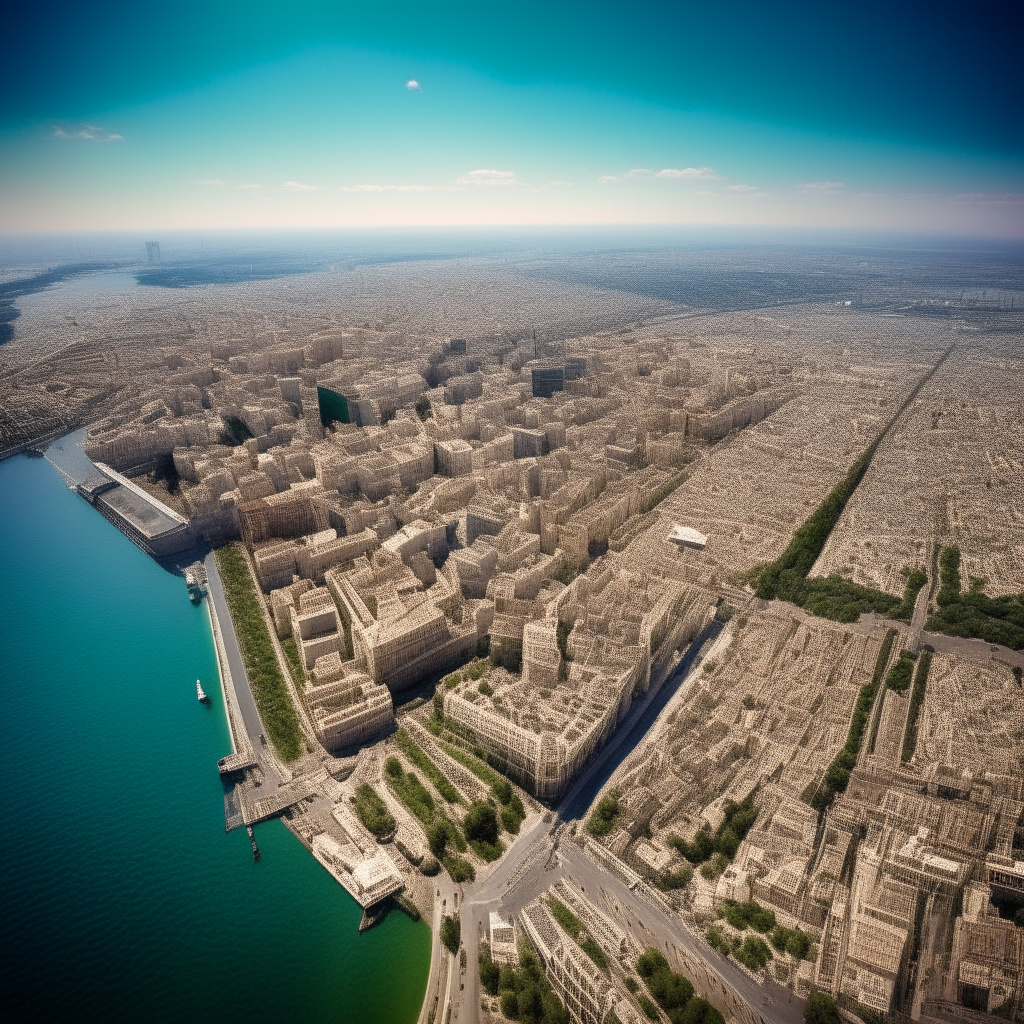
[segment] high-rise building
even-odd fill
[[[560,364],[539,365],[532,369],[532,392],[534,397],[550,398],[557,391],[562,391],[564,387],[564,367]]]

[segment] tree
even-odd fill
[[[478,841],[492,844],[496,842],[498,837],[498,824],[496,811],[490,804],[483,802],[476,802],[471,808],[464,821],[464,829],[467,840]]]
[[[380,797],[369,785],[364,783],[357,788],[355,799],[355,804],[357,815],[366,828],[378,839],[382,838],[394,832],[396,824],[395,820]]]
[[[806,1002],[804,1017],[806,1024],[842,1024],[842,1020],[835,1002],[827,993],[815,989],[809,995]]]
[[[614,829],[620,813],[620,809],[618,797],[618,792],[613,790],[601,799],[587,821],[585,828],[592,835],[596,837],[602,837],[610,834]]]
[[[675,1015],[674,1024],[704,1024],[713,1009],[703,997],[695,997],[689,1000],[682,1012]]]
[[[440,930],[440,939],[442,943],[453,955],[458,952],[461,942],[461,937],[460,920],[458,916],[446,916],[443,917]]]
[[[734,830],[730,827],[725,827],[718,839],[718,851],[731,858],[735,856],[739,845],[739,839]]]
[[[544,1002],[540,986],[529,980],[518,993],[518,1013],[520,1022],[540,1022],[544,1015]]]
[[[513,791],[509,782],[499,777],[492,785],[491,790],[496,799],[503,805],[508,805],[512,799]]]
[[[490,955],[482,952],[479,959],[479,976],[482,987],[489,995],[494,996],[498,994],[499,988],[500,967],[491,959]]]
[[[500,1005],[502,1014],[507,1018],[511,1020],[518,1020],[519,1015],[517,993],[513,990],[504,990],[501,995]]]
[[[440,859],[444,856],[446,849],[448,837],[448,833],[445,822],[441,821],[437,821],[431,825],[427,833],[428,844],[434,856]]]
[[[668,969],[669,965],[664,955],[656,947],[649,947],[638,959],[636,965],[637,972],[645,979],[652,977],[656,971]]]
[[[543,993],[544,1024],[570,1024],[570,1015],[553,991],[548,990]]]

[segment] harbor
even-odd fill
[[[11,829],[0,860],[12,887],[2,927],[10,954],[7,1011],[17,1019],[49,1020],[82,1019],[173,1021],[343,1021],[357,1005],[360,1020],[384,1023],[416,1020],[429,965],[430,930],[401,914],[390,914],[385,924],[360,936],[361,908],[277,819],[225,831],[224,790],[217,760],[234,756],[207,609],[190,601],[181,576],[169,574],[86,504],[46,460],[18,457],[0,462],[0,493],[19,495],[19,502],[0,502],[0,531],[5,535],[4,570],[23,583],[4,594],[4,614],[20,627],[4,631],[0,648],[11,673],[2,731],[4,772],[16,782],[3,799]],[[396,954],[412,965],[409,978],[391,979],[388,965]],[[64,757],[39,759],[39,750],[68,752],[76,767],[71,775],[58,768]],[[253,958],[249,943],[224,943],[225,930],[258,943],[259,956]],[[210,715],[196,706],[196,678],[210,697]],[[42,916],[40,906],[58,907],[60,912]]]

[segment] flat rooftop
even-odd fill
[[[138,494],[119,484],[96,497],[96,505],[103,504],[122,517],[132,526],[148,539],[153,539],[180,528],[182,524],[164,513]]]

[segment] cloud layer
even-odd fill
[[[666,168],[656,172],[656,177],[663,178],[667,178],[697,180],[717,180],[719,177],[711,167],[686,167],[684,168]]]
[[[74,126],[65,124],[55,125],[52,131],[52,137],[60,139],[100,142],[109,142],[122,141],[124,136],[93,125],[84,123]]]
[[[511,187],[521,184],[517,179],[516,172],[484,168],[470,171],[458,178],[456,184],[478,186],[496,186]]]

